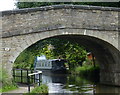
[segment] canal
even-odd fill
[[[78,75],[62,74],[54,74],[48,71],[43,71],[42,78],[42,83],[47,85],[49,89],[49,93],[89,93],[93,95],[96,93],[119,93],[120,91],[120,87],[109,86],[100,84],[98,83],[92,82],[89,80],[85,80],[87,79],[82,78]]]

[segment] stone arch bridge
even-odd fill
[[[3,11],[2,14],[2,46],[2,64],[3,68],[7,70],[11,77],[11,72],[13,63],[20,53],[28,47],[40,40],[52,37],[59,37],[64,40],[64,39],[68,39],[74,41],[75,41],[84,46],[94,53],[96,60],[100,65],[100,79],[101,83],[120,86],[120,63],[119,59],[120,55],[119,40],[120,40],[119,36],[118,25],[118,15],[120,10],[119,8],[99,7],[90,6],[72,5],[52,5],[54,6],[49,6],[37,8],[32,8],[24,9],[9,11]]]

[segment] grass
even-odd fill
[[[37,95],[35,94],[40,95],[48,95],[48,87],[44,84],[40,85],[42,86],[38,86],[33,89],[30,93],[26,93],[23,95]]]
[[[0,88],[0,94],[2,92],[2,88]]]
[[[34,89],[33,89],[31,93],[48,93],[48,87],[46,85],[42,84],[43,85],[39,86]]]
[[[9,75],[7,73],[4,69],[0,69],[0,73],[1,71],[0,76],[2,76],[0,79],[1,84],[2,82],[2,88],[0,88],[0,92],[5,92],[16,89],[18,88],[14,81],[11,79],[9,79]]]
[[[1,89],[0,88],[0,92],[7,92],[8,91],[17,89],[17,86],[10,84],[12,85],[8,85]]]

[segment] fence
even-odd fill
[[[42,71],[35,70],[23,69],[19,69],[13,68],[13,77],[15,82],[18,83],[27,84],[28,86],[28,92],[30,92],[30,86],[32,85],[36,86],[34,85],[36,84],[40,86],[41,79],[42,73]]]

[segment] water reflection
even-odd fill
[[[96,88],[96,93],[120,93],[120,87],[111,86],[103,85],[98,84],[97,86],[96,84],[95,90]]]
[[[67,75],[63,74],[54,74],[48,71],[44,71],[42,75],[42,82],[43,84],[52,83],[57,83],[55,84],[59,83],[62,84],[66,84],[67,80]]]
[[[93,95],[96,93],[119,93],[120,91],[120,87],[107,86],[94,83],[85,79],[81,78],[80,76],[76,75],[72,76],[74,75],[57,74],[55,74],[48,72],[43,72],[42,78],[42,82],[43,84],[47,84],[49,89],[49,93],[62,93],[62,95],[66,93],[89,93]]]

